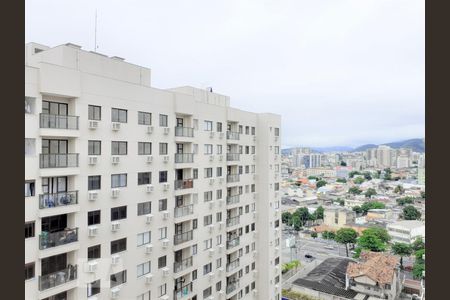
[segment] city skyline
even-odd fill
[[[151,68],[154,75],[152,85],[163,89],[187,84],[203,88],[212,86],[215,92],[231,96],[231,104],[243,110],[259,112],[272,112],[282,115],[282,146],[310,145],[316,147],[343,145],[352,147],[370,143],[378,143],[424,137],[424,1],[366,1],[362,4],[357,1],[331,2],[286,1],[284,6],[271,1],[239,3],[233,0],[229,4],[200,1],[187,4],[178,1],[156,2],[138,2],[125,8],[115,3],[100,1],[93,3],[38,1],[26,1],[26,40],[53,46],[69,42],[78,44],[91,51],[94,47],[95,9],[98,13],[97,39],[99,52],[123,57],[129,62]],[[48,18],[49,8],[56,9],[59,13]]]

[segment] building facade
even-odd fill
[[[70,300],[75,299],[232,299],[280,299],[281,292],[279,187],[280,173],[280,116],[272,114],[256,114],[229,107],[229,97],[207,90],[185,87],[164,90],[151,87],[151,70],[128,63],[123,59],[82,50],[79,46],[70,43],[52,48],[34,43],[26,44],[25,71],[25,281],[26,299]]]

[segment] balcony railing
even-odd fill
[[[227,205],[229,205],[239,203],[240,199],[240,195],[234,195],[230,196],[227,196],[226,201]]]
[[[42,232],[39,237],[39,247],[41,250],[54,247],[71,243],[79,241],[78,240],[78,228],[75,228],[71,229],[67,229],[62,231],[50,233],[46,232]]]
[[[239,132],[227,131],[227,139],[234,140],[238,140],[240,139],[240,135]]]
[[[43,209],[62,206],[73,205],[78,203],[78,191],[67,191],[69,192],[49,193],[45,194],[41,194],[39,197],[39,209]]]
[[[229,240],[226,242],[227,248],[228,249],[230,249],[239,245],[240,243],[240,239],[241,238],[237,237],[236,238]]]
[[[193,214],[194,210],[194,205],[192,204],[187,205],[174,208],[174,217],[177,218]]]
[[[234,270],[239,267],[239,258],[235,259],[235,260],[228,263],[227,263],[226,267],[226,271],[229,272],[233,271]]]
[[[79,129],[79,117],[77,116],[61,115],[49,114],[41,113],[40,116],[40,128],[65,129],[71,129],[75,130]]]
[[[227,183],[239,182],[240,180],[240,175],[238,174],[230,174],[228,175],[227,176]]]
[[[187,297],[192,293],[193,289],[193,282],[191,282],[179,288],[174,290],[174,296],[175,300],[180,299],[184,299],[182,298]]]
[[[174,235],[174,245],[176,245],[189,241],[193,239],[193,230],[191,230],[189,231]]]
[[[193,163],[193,158],[194,154],[192,153],[176,153],[175,156],[175,163]]]
[[[187,258],[182,260],[181,262],[174,262],[174,273],[177,273],[186,269],[192,266],[193,264],[193,256],[191,256]]]
[[[39,276],[39,290],[42,291],[52,288],[77,279],[77,265],[73,266],[69,265],[69,267],[59,271],[45,275]]]
[[[193,183],[194,183],[193,179],[184,179],[180,180],[175,180],[174,187],[175,190],[184,189],[194,188],[193,187]]]
[[[239,286],[239,279],[236,279],[236,280],[229,282],[227,282],[226,293],[228,294],[236,290]]]
[[[78,167],[79,165],[79,154],[77,153],[64,153],[60,154],[40,154],[40,168],[61,168]]]
[[[189,127],[175,127],[175,136],[182,137],[193,137],[194,135],[194,129]]]
[[[227,161],[239,161],[240,159],[240,154],[238,153],[227,153]]]
[[[238,225],[240,222],[240,216],[236,216],[234,217],[228,218],[226,222],[227,222],[227,227],[232,227],[230,226]]]

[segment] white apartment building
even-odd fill
[[[425,226],[424,222],[416,220],[403,220],[387,225],[387,230],[392,239],[392,242],[398,242],[410,244],[414,242],[417,237],[421,237],[425,239]]]
[[[81,299],[130,299],[134,300],[163,299],[258,299],[279,300],[281,293],[279,184],[280,176],[280,116],[268,113],[257,114],[229,107],[229,97],[201,89],[182,87],[165,90],[151,87],[151,69],[124,62],[123,58],[86,51],[71,43],[52,48],[34,43],[26,44],[25,71],[25,281],[26,299],[66,300]]]

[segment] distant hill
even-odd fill
[[[368,149],[375,148],[379,146],[375,144],[366,144],[361,146],[360,146],[352,150],[352,152],[359,152],[366,151]]]

